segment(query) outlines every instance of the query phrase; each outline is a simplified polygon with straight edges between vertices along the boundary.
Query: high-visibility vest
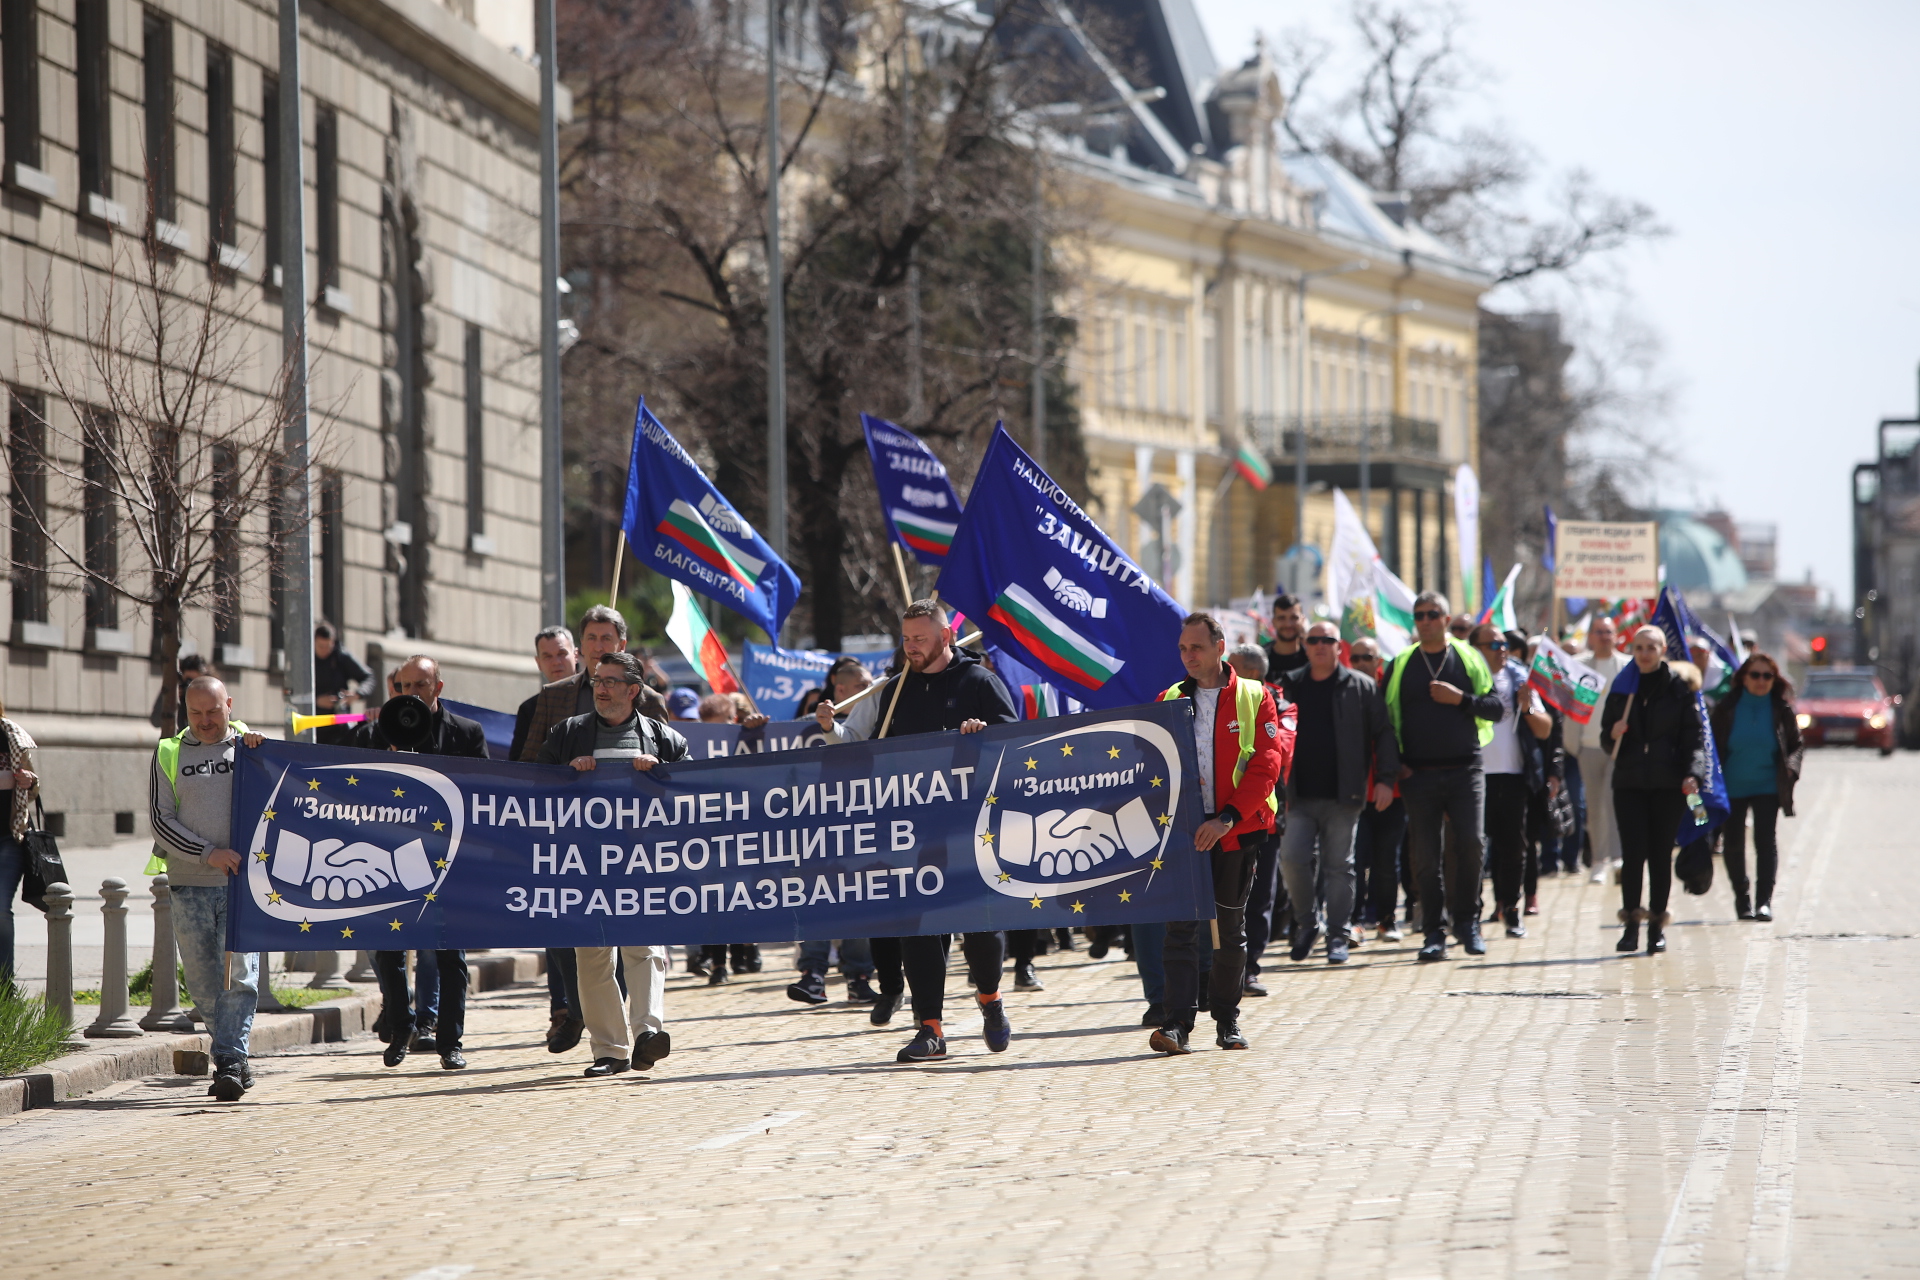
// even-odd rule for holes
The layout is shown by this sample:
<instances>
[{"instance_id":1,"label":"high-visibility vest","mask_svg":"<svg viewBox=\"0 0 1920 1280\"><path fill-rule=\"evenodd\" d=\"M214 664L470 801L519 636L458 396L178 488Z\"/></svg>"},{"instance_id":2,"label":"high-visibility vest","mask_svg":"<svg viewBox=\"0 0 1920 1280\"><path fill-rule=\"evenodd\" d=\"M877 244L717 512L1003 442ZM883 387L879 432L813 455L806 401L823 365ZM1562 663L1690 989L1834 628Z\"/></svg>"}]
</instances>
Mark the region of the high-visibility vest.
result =
<instances>
[{"instance_id":1,"label":"high-visibility vest","mask_svg":"<svg viewBox=\"0 0 1920 1280\"><path fill-rule=\"evenodd\" d=\"M177 782L179 756L184 738L193 731L190 726L175 735L161 739L156 748L158 763L172 790L176 807L178 803ZM157 843L143 874L150 876L165 874L166 870L165 858ZM245 733L249 731L246 723L232 719L229 723L230 733Z\"/></svg>"},{"instance_id":2,"label":"high-visibility vest","mask_svg":"<svg viewBox=\"0 0 1920 1280\"><path fill-rule=\"evenodd\" d=\"M1232 775L1232 787L1237 788L1257 747L1258 718L1262 703L1267 696L1264 687L1258 682L1245 679L1235 674L1235 704L1240 750ZM1190 696L1183 691L1183 681L1170 687L1160 695L1158 700L1164 701ZM1266 797L1266 805L1271 812L1278 812L1277 788ZM1210 742L1203 745L1208 752L1214 750L1214 744Z\"/></svg>"},{"instance_id":3,"label":"high-visibility vest","mask_svg":"<svg viewBox=\"0 0 1920 1280\"><path fill-rule=\"evenodd\" d=\"M1397 744L1404 753L1400 691L1404 670L1418 648L1417 643L1404 650L1391 661L1385 696ZM1470 646L1450 635L1447 641L1467 672L1472 686L1471 691L1475 696L1488 694L1492 689L1492 677L1482 656ZM1494 722L1475 717L1478 746L1485 747L1494 738Z\"/></svg>"}]
</instances>

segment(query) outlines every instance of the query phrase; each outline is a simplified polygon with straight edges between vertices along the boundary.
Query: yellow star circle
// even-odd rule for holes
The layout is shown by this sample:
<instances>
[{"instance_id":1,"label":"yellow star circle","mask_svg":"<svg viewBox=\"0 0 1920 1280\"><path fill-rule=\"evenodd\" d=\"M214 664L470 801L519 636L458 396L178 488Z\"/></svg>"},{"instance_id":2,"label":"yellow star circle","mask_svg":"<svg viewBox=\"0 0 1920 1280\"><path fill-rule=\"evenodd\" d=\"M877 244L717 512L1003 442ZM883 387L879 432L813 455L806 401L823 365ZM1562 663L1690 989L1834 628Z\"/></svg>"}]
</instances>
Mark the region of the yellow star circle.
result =
<instances>
[{"instance_id":1,"label":"yellow star circle","mask_svg":"<svg viewBox=\"0 0 1920 1280\"><path fill-rule=\"evenodd\" d=\"M311 931L311 925L309 921L302 920L299 924L299 932L306 933Z\"/></svg>"},{"instance_id":2,"label":"yellow star circle","mask_svg":"<svg viewBox=\"0 0 1920 1280\"><path fill-rule=\"evenodd\" d=\"M402 797L405 793L402 788L397 787L392 790L393 797Z\"/></svg>"},{"instance_id":3,"label":"yellow star circle","mask_svg":"<svg viewBox=\"0 0 1920 1280\"><path fill-rule=\"evenodd\" d=\"M1171 819L1170 815L1166 814L1159 815L1158 822L1162 825L1170 825Z\"/></svg>"},{"instance_id":4,"label":"yellow star circle","mask_svg":"<svg viewBox=\"0 0 1920 1280\"><path fill-rule=\"evenodd\" d=\"M318 778L308 780L307 786L309 790L318 790L321 784Z\"/></svg>"},{"instance_id":5,"label":"yellow star circle","mask_svg":"<svg viewBox=\"0 0 1920 1280\"><path fill-rule=\"evenodd\" d=\"M1110 758L1118 759L1120 755L1120 750L1117 746L1109 749L1108 754Z\"/></svg>"},{"instance_id":6,"label":"yellow star circle","mask_svg":"<svg viewBox=\"0 0 1920 1280\"><path fill-rule=\"evenodd\" d=\"M1030 758L1025 761L1025 766L1029 771L1034 770L1037 766L1037 759Z\"/></svg>"},{"instance_id":7,"label":"yellow star circle","mask_svg":"<svg viewBox=\"0 0 1920 1280\"><path fill-rule=\"evenodd\" d=\"M268 861L268 855L265 850L256 851L254 855L257 861L264 862Z\"/></svg>"},{"instance_id":8,"label":"yellow star circle","mask_svg":"<svg viewBox=\"0 0 1920 1280\"><path fill-rule=\"evenodd\" d=\"M445 830L445 822L437 820L432 823L432 829L437 832Z\"/></svg>"},{"instance_id":9,"label":"yellow star circle","mask_svg":"<svg viewBox=\"0 0 1920 1280\"><path fill-rule=\"evenodd\" d=\"M351 927L345 927L342 931L342 938L351 938L353 935L353 931Z\"/></svg>"},{"instance_id":10,"label":"yellow star circle","mask_svg":"<svg viewBox=\"0 0 1920 1280\"><path fill-rule=\"evenodd\" d=\"M1063 756L1069 756L1073 755L1072 743L1064 743L1061 748Z\"/></svg>"},{"instance_id":11,"label":"yellow star circle","mask_svg":"<svg viewBox=\"0 0 1920 1280\"><path fill-rule=\"evenodd\" d=\"M282 896L278 891L269 892L268 899L269 902L276 905L282 901Z\"/></svg>"},{"instance_id":12,"label":"yellow star circle","mask_svg":"<svg viewBox=\"0 0 1920 1280\"><path fill-rule=\"evenodd\" d=\"M1036 909L1042 906L1042 899L1036 896L1030 900L1030 906Z\"/></svg>"},{"instance_id":13,"label":"yellow star circle","mask_svg":"<svg viewBox=\"0 0 1920 1280\"><path fill-rule=\"evenodd\" d=\"M1119 893L1119 898L1122 903L1130 902L1132 896L1130 892L1124 890Z\"/></svg>"},{"instance_id":14,"label":"yellow star circle","mask_svg":"<svg viewBox=\"0 0 1920 1280\"><path fill-rule=\"evenodd\" d=\"M400 931L402 927L401 922L397 919L390 921L389 927L391 931Z\"/></svg>"},{"instance_id":15,"label":"yellow star circle","mask_svg":"<svg viewBox=\"0 0 1920 1280\"><path fill-rule=\"evenodd\" d=\"M437 895L430 892L424 895L426 901L432 902L437 900Z\"/></svg>"},{"instance_id":16,"label":"yellow star circle","mask_svg":"<svg viewBox=\"0 0 1920 1280\"><path fill-rule=\"evenodd\" d=\"M435 868L444 870L449 864L446 859L438 859L435 862Z\"/></svg>"},{"instance_id":17,"label":"yellow star circle","mask_svg":"<svg viewBox=\"0 0 1920 1280\"><path fill-rule=\"evenodd\" d=\"M277 817L277 812L270 809L265 811L263 816L270 821Z\"/></svg>"},{"instance_id":18,"label":"yellow star circle","mask_svg":"<svg viewBox=\"0 0 1920 1280\"><path fill-rule=\"evenodd\" d=\"M1076 901L1071 904L1073 913L1083 913L1084 909L1084 903Z\"/></svg>"},{"instance_id":19,"label":"yellow star circle","mask_svg":"<svg viewBox=\"0 0 1920 1280\"><path fill-rule=\"evenodd\" d=\"M995 835L991 832L982 832L981 838L985 844L991 845Z\"/></svg>"},{"instance_id":20,"label":"yellow star circle","mask_svg":"<svg viewBox=\"0 0 1920 1280\"><path fill-rule=\"evenodd\" d=\"M357 776L350 775L345 779L349 786L356 786L358 782Z\"/></svg>"},{"instance_id":21,"label":"yellow star circle","mask_svg":"<svg viewBox=\"0 0 1920 1280\"><path fill-rule=\"evenodd\" d=\"M1010 881L1012 877L1009 873L1002 872L998 874L998 881L1001 883L1005 883Z\"/></svg>"},{"instance_id":22,"label":"yellow star circle","mask_svg":"<svg viewBox=\"0 0 1920 1280\"><path fill-rule=\"evenodd\" d=\"M1159 777L1155 777L1150 780L1152 787L1157 788L1163 784L1163 779Z\"/></svg>"},{"instance_id":23,"label":"yellow star circle","mask_svg":"<svg viewBox=\"0 0 1920 1280\"><path fill-rule=\"evenodd\" d=\"M997 796L990 794L985 799L985 803L989 804L993 804L997 803Z\"/></svg>"},{"instance_id":24,"label":"yellow star circle","mask_svg":"<svg viewBox=\"0 0 1920 1280\"><path fill-rule=\"evenodd\" d=\"M1162 869L1163 865L1163 860L1159 858L1155 858L1151 862L1152 869L1157 870Z\"/></svg>"}]
</instances>

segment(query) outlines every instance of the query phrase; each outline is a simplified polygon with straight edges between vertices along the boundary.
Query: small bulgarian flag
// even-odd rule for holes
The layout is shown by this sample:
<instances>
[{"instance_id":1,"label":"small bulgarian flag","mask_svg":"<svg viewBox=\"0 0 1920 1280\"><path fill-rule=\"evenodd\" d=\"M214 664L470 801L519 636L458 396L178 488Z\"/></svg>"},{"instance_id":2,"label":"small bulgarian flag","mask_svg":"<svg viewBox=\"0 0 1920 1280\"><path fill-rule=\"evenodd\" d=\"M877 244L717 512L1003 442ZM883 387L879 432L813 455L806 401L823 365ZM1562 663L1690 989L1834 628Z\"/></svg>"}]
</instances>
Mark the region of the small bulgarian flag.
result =
<instances>
[{"instance_id":1,"label":"small bulgarian flag","mask_svg":"<svg viewBox=\"0 0 1920 1280\"><path fill-rule=\"evenodd\" d=\"M696 558L733 578L748 590L754 589L765 562L721 538L699 511L683 500L673 499L666 517L655 528L659 534L677 543Z\"/></svg>"},{"instance_id":2,"label":"small bulgarian flag","mask_svg":"<svg viewBox=\"0 0 1920 1280\"><path fill-rule=\"evenodd\" d=\"M665 629L668 637L715 693L732 693L740 689L729 667L724 644L712 630L689 590L677 581L670 581L674 604Z\"/></svg>"},{"instance_id":3,"label":"small bulgarian flag","mask_svg":"<svg viewBox=\"0 0 1920 1280\"><path fill-rule=\"evenodd\" d=\"M1263 491L1271 483L1272 473L1270 464L1250 445L1244 442L1239 447L1234 460L1235 469L1256 491Z\"/></svg>"},{"instance_id":4,"label":"small bulgarian flag","mask_svg":"<svg viewBox=\"0 0 1920 1280\"><path fill-rule=\"evenodd\" d=\"M934 520L907 509L895 507L889 509L888 514L899 535L909 548L925 554L944 557L948 553L958 524Z\"/></svg>"},{"instance_id":5,"label":"small bulgarian flag","mask_svg":"<svg viewBox=\"0 0 1920 1280\"><path fill-rule=\"evenodd\" d=\"M1097 690L1114 677L1126 664L1082 637L1021 587L1009 584L989 609L989 616L1008 628L1035 660L1086 689Z\"/></svg>"}]
</instances>

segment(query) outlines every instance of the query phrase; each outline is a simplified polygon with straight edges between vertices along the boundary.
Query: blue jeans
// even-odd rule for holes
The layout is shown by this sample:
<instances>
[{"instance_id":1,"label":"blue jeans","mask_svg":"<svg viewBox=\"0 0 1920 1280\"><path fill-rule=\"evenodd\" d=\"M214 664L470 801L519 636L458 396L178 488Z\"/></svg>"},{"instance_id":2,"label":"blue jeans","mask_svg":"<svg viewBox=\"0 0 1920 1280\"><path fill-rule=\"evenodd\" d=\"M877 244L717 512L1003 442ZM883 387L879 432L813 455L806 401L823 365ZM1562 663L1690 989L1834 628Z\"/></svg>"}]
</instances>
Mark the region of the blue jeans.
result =
<instances>
[{"instance_id":1,"label":"blue jeans","mask_svg":"<svg viewBox=\"0 0 1920 1280\"><path fill-rule=\"evenodd\" d=\"M182 885L172 888L173 922L181 966L196 1007L205 1019L212 1038L212 1052L216 1066L243 1060L249 1056L248 1041L257 1003L258 957L257 953L233 953L229 970L226 951L228 890L224 887Z\"/></svg>"},{"instance_id":2,"label":"blue jeans","mask_svg":"<svg viewBox=\"0 0 1920 1280\"><path fill-rule=\"evenodd\" d=\"M425 1020L437 1019L439 1007L441 980L435 951L431 950L417 951L414 970L415 992L415 1022L417 1026Z\"/></svg>"},{"instance_id":3,"label":"blue jeans","mask_svg":"<svg viewBox=\"0 0 1920 1280\"><path fill-rule=\"evenodd\" d=\"M842 976L849 978L873 976L875 969L868 940L864 939L840 939L839 965ZM823 977L827 970L833 940L818 940L802 942L797 968L802 972L820 973Z\"/></svg>"},{"instance_id":4,"label":"blue jeans","mask_svg":"<svg viewBox=\"0 0 1920 1280\"><path fill-rule=\"evenodd\" d=\"M444 982L444 997L435 1032L436 1045L442 1054L462 1048L465 1004L468 984L468 971L463 950L447 949L435 953L437 978ZM384 1025L387 1044L404 1044L410 1041L415 1025L409 1005L404 951L378 950L372 956L382 995Z\"/></svg>"},{"instance_id":5,"label":"blue jeans","mask_svg":"<svg viewBox=\"0 0 1920 1280\"><path fill-rule=\"evenodd\" d=\"M1563 786L1569 798L1574 818L1572 830L1558 845L1557 851L1552 841L1542 843L1547 856L1543 858L1542 872L1552 870L1555 866L1568 872L1577 872L1581 867L1581 852L1586 826L1586 793L1576 750L1563 753ZM1557 859L1552 856L1557 852Z\"/></svg>"},{"instance_id":6,"label":"blue jeans","mask_svg":"<svg viewBox=\"0 0 1920 1280\"><path fill-rule=\"evenodd\" d=\"M14 969L15 934L12 906L23 877L26 863L24 848L8 836L0 835L0 992L5 992L9 987Z\"/></svg>"}]
</instances>

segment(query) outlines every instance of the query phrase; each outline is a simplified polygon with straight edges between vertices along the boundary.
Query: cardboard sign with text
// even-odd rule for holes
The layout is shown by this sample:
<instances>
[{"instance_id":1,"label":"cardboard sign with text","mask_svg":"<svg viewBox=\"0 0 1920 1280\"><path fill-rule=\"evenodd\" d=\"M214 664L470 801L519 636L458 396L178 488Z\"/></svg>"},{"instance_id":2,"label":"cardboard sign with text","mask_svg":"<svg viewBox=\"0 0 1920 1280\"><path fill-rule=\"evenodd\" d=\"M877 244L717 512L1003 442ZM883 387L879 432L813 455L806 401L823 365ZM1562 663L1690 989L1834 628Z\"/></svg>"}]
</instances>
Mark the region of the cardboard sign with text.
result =
<instances>
[{"instance_id":1,"label":"cardboard sign with text","mask_svg":"<svg viewBox=\"0 0 1920 1280\"><path fill-rule=\"evenodd\" d=\"M1555 593L1558 597L1613 599L1654 597L1660 592L1657 524L1561 521L1557 530Z\"/></svg>"}]
</instances>

